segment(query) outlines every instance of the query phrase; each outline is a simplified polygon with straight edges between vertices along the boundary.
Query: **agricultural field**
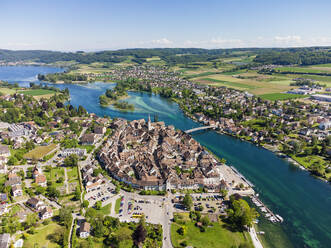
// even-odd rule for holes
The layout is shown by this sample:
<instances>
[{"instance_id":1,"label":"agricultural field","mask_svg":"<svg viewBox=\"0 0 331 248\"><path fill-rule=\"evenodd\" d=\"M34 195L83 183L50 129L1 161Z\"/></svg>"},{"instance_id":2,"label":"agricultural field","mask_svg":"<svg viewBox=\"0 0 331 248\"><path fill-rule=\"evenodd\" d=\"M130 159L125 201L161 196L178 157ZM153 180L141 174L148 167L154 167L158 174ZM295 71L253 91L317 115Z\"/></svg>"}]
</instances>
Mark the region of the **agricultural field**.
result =
<instances>
[{"instance_id":1,"label":"agricultural field","mask_svg":"<svg viewBox=\"0 0 331 248\"><path fill-rule=\"evenodd\" d=\"M306 74L313 73L311 74L318 73L326 74L329 72L326 70L322 70L318 68L314 67L280 67L275 69L275 70L281 72L289 72L308 73ZM326 66L325 68L327 68Z\"/></svg>"},{"instance_id":2,"label":"agricultural field","mask_svg":"<svg viewBox=\"0 0 331 248\"><path fill-rule=\"evenodd\" d=\"M50 153L57 148L57 145L55 144L51 144L47 146L39 146L25 154L24 157L26 159L34 159L38 160L43 159L44 156Z\"/></svg>"},{"instance_id":3,"label":"agricultural field","mask_svg":"<svg viewBox=\"0 0 331 248\"><path fill-rule=\"evenodd\" d=\"M250 71L248 72L240 73L236 75L232 75L229 73L223 74L225 73L211 75L207 76L194 78L193 81L199 83L217 86L223 86L233 88L239 90L244 90L256 95L285 92L293 88L289 84L293 81L284 77L277 77L269 75L261 75L255 72Z\"/></svg>"},{"instance_id":4,"label":"agricultural field","mask_svg":"<svg viewBox=\"0 0 331 248\"><path fill-rule=\"evenodd\" d=\"M16 90L14 89L12 89L0 87L0 96L2 94L6 95L10 95L16 93Z\"/></svg>"},{"instance_id":5,"label":"agricultural field","mask_svg":"<svg viewBox=\"0 0 331 248\"><path fill-rule=\"evenodd\" d=\"M258 96L262 98L263 99L272 101L279 100L286 100L302 98L307 98L310 96L304 95L293 94L283 93L272 93L270 94L263 94Z\"/></svg>"},{"instance_id":6,"label":"agricultural field","mask_svg":"<svg viewBox=\"0 0 331 248\"><path fill-rule=\"evenodd\" d=\"M237 232L233 232L227 229L226 225L222 222L213 223L212 226L206 228L205 232L201 232L199 228L194 225L194 223L186 218L187 219L185 224L172 223L171 228L171 236L172 242L174 247L180 247L182 242L186 241L188 246L199 248L225 248L238 247L241 245L246 244L248 245L244 247L253 247L250 237L248 233ZM181 235L176 231L183 226L187 229L184 235Z\"/></svg>"}]
</instances>

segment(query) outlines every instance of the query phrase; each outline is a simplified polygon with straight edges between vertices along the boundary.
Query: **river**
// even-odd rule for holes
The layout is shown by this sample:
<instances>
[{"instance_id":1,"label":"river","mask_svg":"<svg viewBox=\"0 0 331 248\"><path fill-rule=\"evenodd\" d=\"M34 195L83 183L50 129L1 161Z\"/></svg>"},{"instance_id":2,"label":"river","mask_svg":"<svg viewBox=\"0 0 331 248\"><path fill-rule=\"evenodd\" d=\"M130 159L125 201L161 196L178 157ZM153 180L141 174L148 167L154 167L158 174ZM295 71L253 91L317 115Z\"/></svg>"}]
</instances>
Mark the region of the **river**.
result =
<instances>
[{"instance_id":1,"label":"river","mask_svg":"<svg viewBox=\"0 0 331 248\"><path fill-rule=\"evenodd\" d=\"M284 219L283 224L271 224L262 218L259 224L259 229L267 232L263 238L269 247L331 247L331 186L311 176L305 171L301 170L276 156L271 152L247 142L211 131L206 131L192 135L195 139L218 156L225 159L242 173L245 177L255 185L255 191L260 194L260 199L277 214L281 215ZM54 85L60 89L69 88L71 99L70 103L77 107L81 105L89 111L101 116L122 117L130 120L143 118L147 119L149 114L153 120L155 114L159 120L164 122L168 125L173 125L177 128L184 130L200 126L184 115L177 104L159 96L146 93L130 92L127 100L135 105L135 112L122 112L110 107L101 107L98 103L98 97L115 84L97 82L92 84L82 85ZM35 81L38 73L58 72L63 69L46 67L0 67L0 79L18 83L23 86L28 86L30 81Z\"/></svg>"}]
</instances>

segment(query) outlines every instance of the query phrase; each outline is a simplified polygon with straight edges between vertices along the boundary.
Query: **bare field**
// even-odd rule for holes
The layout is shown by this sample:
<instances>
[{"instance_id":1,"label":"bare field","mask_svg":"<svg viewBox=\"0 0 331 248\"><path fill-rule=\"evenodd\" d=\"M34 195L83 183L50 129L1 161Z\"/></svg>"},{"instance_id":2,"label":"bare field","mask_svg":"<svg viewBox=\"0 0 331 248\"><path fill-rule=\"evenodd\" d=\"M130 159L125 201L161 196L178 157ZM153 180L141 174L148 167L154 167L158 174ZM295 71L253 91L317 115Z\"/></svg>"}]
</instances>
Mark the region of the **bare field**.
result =
<instances>
[{"instance_id":1,"label":"bare field","mask_svg":"<svg viewBox=\"0 0 331 248\"><path fill-rule=\"evenodd\" d=\"M210 75L206 78L207 77L200 78L196 78L194 81L205 84L213 85L218 86L224 86L232 88L241 90L245 90L253 94L259 95L263 94L274 93L280 93L286 91L294 87L288 85L293 80L267 81L261 81L250 79L244 79L236 77L229 75L215 74L217 75ZM250 76L255 77L255 74L244 73L239 76ZM266 79L267 77L262 78Z\"/></svg>"}]
</instances>

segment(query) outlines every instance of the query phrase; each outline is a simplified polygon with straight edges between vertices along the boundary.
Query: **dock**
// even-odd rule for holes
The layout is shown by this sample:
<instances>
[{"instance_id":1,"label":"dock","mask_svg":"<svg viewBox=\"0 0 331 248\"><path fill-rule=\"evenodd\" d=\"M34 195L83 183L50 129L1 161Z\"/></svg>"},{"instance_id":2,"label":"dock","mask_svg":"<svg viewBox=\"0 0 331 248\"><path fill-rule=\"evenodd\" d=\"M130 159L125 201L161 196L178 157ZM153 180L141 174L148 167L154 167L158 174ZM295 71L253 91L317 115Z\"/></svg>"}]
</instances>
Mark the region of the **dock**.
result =
<instances>
[{"instance_id":1,"label":"dock","mask_svg":"<svg viewBox=\"0 0 331 248\"><path fill-rule=\"evenodd\" d=\"M268 220L274 223L278 223L276 222L282 223L284 221L282 217L280 215L276 214L273 213L260 199L256 196L251 196L251 199L253 203L257 206Z\"/></svg>"}]
</instances>

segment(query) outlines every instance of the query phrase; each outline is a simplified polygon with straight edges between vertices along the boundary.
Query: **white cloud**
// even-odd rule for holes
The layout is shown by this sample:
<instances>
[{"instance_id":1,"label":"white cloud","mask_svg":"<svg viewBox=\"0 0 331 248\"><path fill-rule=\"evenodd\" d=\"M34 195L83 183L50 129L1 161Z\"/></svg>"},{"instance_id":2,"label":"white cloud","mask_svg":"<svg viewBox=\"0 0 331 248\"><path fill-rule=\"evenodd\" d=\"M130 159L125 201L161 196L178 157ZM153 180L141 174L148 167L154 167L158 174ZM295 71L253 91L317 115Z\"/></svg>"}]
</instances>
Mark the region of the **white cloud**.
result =
<instances>
[{"instance_id":1,"label":"white cloud","mask_svg":"<svg viewBox=\"0 0 331 248\"><path fill-rule=\"evenodd\" d=\"M166 38L161 38L163 39L153 40L149 43L160 45L169 45L173 44L173 41L171 41Z\"/></svg>"}]
</instances>

